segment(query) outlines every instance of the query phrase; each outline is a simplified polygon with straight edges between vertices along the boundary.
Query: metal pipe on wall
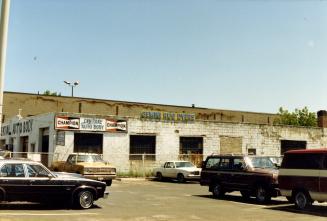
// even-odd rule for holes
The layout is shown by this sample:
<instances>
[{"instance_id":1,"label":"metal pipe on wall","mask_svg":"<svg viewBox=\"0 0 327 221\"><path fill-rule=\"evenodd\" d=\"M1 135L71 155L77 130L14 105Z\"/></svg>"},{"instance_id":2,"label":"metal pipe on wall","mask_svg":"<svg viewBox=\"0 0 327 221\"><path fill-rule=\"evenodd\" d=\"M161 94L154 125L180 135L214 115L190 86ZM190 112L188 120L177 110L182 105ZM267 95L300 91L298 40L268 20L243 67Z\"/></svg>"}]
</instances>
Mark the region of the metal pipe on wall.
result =
<instances>
[{"instance_id":1,"label":"metal pipe on wall","mask_svg":"<svg viewBox=\"0 0 327 221\"><path fill-rule=\"evenodd\" d=\"M6 61L7 41L8 29L10 5L10 0L2 0L0 24L0 129L1 127L3 116L3 99L4 83L5 69Z\"/></svg>"}]
</instances>

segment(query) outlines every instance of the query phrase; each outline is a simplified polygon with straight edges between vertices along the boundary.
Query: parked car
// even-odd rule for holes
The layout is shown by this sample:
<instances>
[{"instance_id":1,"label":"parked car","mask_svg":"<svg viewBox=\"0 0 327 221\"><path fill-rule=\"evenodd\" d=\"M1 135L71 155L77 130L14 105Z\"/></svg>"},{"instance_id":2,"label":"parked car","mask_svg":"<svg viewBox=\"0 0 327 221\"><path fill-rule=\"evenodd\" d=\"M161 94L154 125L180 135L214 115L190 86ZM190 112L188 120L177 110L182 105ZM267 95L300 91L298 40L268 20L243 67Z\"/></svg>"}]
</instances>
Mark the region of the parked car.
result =
<instances>
[{"instance_id":1,"label":"parked car","mask_svg":"<svg viewBox=\"0 0 327 221\"><path fill-rule=\"evenodd\" d=\"M50 168L54 171L59 172L64 172L77 173L82 175L86 178L97 180L105 182L109 187L112 184L112 180L116 178L116 168L108 162L105 162L99 154L79 153L74 153L69 155L66 161L59 161L53 162Z\"/></svg>"},{"instance_id":2,"label":"parked car","mask_svg":"<svg viewBox=\"0 0 327 221\"><path fill-rule=\"evenodd\" d=\"M200 179L200 175L201 169L196 167L195 165L188 161L166 161L162 167L156 168L153 171L157 179L157 180L161 181L165 178L177 179L178 182L184 182L187 180L198 180Z\"/></svg>"},{"instance_id":3,"label":"parked car","mask_svg":"<svg viewBox=\"0 0 327 221\"><path fill-rule=\"evenodd\" d=\"M11 156L11 152L8 150L6 150L0 149L0 155L1 159L8 158L12 157Z\"/></svg>"},{"instance_id":4,"label":"parked car","mask_svg":"<svg viewBox=\"0 0 327 221\"><path fill-rule=\"evenodd\" d=\"M285 196L290 202L294 202L296 207L299 209L304 209L309 206L315 201L322 202L327 201L327 149L318 149L312 150L306 149L308 150L295 150L289 151L285 153L280 169L279 174L279 184L281 195Z\"/></svg>"},{"instance_id":5,"label":"parked car","mask_svg":"<svg viewBox=\"0 0 327 221\"><path fill-rule=\"evenodd\" d=\"M203 163L200 184L204 186L209 186L209 190L213 195L214 197L219 198L223 196L226 192L239 191L244 198L255 197L258 203L264 203L270 200L271 198L279 195L277 178L278 174L278 170L270 160L268 157L252 156L241 155L237 156L229 155L213 155L208 157Z\"/></svg>"},{"instance_id":6,"label":"parked car","mask_svg":"<svg viewBox=\"0 0 327 221\"><path fill-rule=\"evenodd\" d=\"M71 204L85 209L89 208L93 205L94 201L100 198L107 198L109 193L106 190L106 184L102 182L70 175L66 173L64 174L53 173L40 163L29 160L4 159L0 161L0 201L18 201L41 202L47 202L52 201L60 203L67 202L71 202Z\"/></svg>"}]
</instances>

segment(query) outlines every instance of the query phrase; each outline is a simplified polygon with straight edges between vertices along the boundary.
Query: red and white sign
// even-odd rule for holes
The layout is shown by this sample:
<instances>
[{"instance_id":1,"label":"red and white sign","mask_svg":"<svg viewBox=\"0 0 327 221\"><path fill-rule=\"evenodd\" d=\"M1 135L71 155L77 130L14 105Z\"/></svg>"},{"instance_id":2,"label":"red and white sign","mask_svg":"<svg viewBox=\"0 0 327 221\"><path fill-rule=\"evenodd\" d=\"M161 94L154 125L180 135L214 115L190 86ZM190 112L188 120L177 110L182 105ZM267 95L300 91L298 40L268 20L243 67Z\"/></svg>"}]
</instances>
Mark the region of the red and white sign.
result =
<instances>
[{"instance_id":1,"label":"red and white sign","mask_svg":"<svg viewBox=\"0 0 327 221\"><path fill-rule=\"evenodd\" d=\"M55 129L62 130L70 130L97 131L118 132L127 132L127 121L125 120L108 119L98 118L72 117L60 116L56 116L55 121Z\"/></svg>"},{"instance_id":2,"label":"red and white sign","mask_svg":"<svg viewBox=\"0 0 327 221\"><path fill-rule=\"evenodd\" d=\"M56 117L55 127L56 129L73 130L79 130L80 126L80 120L79 118L71 117Z\"/></svg>"},{"instance_id":3,"label":"red and white sign","mask_svg":"<svg viewBox=\"0 0 327 221\"><path fill-rule=\"evenodd\" d=\"M106 124L106 131L110 131L112 132L119 131L126 132L127 130L127 122L124 120L119 120L107 119Z\"/></svg>"}]
</instances>

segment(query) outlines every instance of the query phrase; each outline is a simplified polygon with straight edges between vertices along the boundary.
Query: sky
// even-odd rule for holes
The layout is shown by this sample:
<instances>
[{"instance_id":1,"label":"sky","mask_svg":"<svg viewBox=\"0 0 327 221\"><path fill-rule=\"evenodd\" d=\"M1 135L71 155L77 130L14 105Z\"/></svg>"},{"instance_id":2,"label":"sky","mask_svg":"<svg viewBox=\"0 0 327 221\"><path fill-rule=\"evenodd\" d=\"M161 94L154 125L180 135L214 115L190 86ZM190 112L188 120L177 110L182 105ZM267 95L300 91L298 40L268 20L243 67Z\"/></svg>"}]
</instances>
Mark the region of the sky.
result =
<instances>
[{"instance_id":1,"label":"sky","mask_svg":"<svg viewBox=\"0 0 327 221\"><path fill-rule=\"evenodd\" d=\"M79 85L74 88L74 95L80 97L186 106L194 105L200 107L257 112L277 113L280 106L289 110L306 106L313 112L327 109L327 0L114 0L11 0L6 69L4 91L31 93L42 93L46 90L60 93L64 96L71 96L71 88L62 81L66 80L72 82L79 81Z\"/></svg>"}]
</instances>

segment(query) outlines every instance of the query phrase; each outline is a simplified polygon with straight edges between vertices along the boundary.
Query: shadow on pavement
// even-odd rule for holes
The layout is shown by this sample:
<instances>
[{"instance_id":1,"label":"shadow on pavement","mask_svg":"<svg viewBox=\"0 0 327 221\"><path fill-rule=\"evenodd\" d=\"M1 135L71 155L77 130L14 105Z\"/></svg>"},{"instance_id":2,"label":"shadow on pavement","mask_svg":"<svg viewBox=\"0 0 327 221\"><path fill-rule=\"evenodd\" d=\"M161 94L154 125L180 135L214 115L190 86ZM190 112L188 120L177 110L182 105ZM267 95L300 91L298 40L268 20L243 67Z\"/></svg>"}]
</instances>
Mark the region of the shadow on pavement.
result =
<instances>
[{"instance_id":1,"label":"shadow on pavement","mask_svg":"<svg viewBox=\"0 0 327 221\"><path fill-rule=\"evenodd\" d=\"M65 203L58 204L60 203L54 204L47 203L45 204L38 203L20 202L11 202L7 203L5 202L1 202L0 205L0 210L79 210ZM93 207L87 210L93 209L102 208L96 205L93 205Z\"/></svg>"},{"instance_id":2,"label":"shadow on pavement","mask_svg":"<svg viewBox=\"0 0 327 221\"><path fill-rule=\"evenodd\" d=\"M165 178L162 180L160 181L156 179L158 178L148 178L149 181L157 182L161 182L166 183L164 182L179 184L198 184L199 186L199 181L195 181L191 180L192 181L187 181L180 183L176 180L174 179Z\"/></svg>"},{"instance_id":3,"label":"shadow on pavement","mask_svg":"<svg viewBox=\"0 0 327 221\"><path fill-rule=\"evenodd\" d=\"M244 199L242 196L234 195L228 195L228 194L220 198L215 198L211 195L194 195L192 196L206 198L219 201L230 201L237 202L241 203L248 204L258 205L255 198ZM272 198L272 200L264 205L269 206L278 205L289 204L289 202L276 199Z\"/></svg>"},{"instance_id":4,"label":"shadow on pavement","mask_svg":"<svg viewBox=\"0 0 327 221\"><path fill-rule=\"evenodd\" d=\"M294 213L298 214L315 215L313 216L327 217L327 207L322 205L314 205L310 207L305 210L300 210L296 209L294 205L284 205L286 206L281 206L269 208L270 207L266 208L265 209L281 211Z\"/></svg>"},{"instance_id":5,"label":"shadow on pavement","mask_svg":"<svg viewBox=\"0 0 327 221\"><path fill-rule=\"evenodd\" d=\"M299 210L295 208L295 206L287 201L278 200L278 198L273 198L269 203L265 204L263 205L265 205L264 209L271 210L279 211L288 212L299 214L314 215L314 216L327 217L327 206L325 205L313 205L307 209L305 210ZM220 201L229 201L238 202L240 203L258 205L258 204L254 198L245 199L241 196L233 195L225 195L224 197L217 199L215 198L211 195L192 195L195 197L199 197Z\"/></svg>"}]
</instances>

